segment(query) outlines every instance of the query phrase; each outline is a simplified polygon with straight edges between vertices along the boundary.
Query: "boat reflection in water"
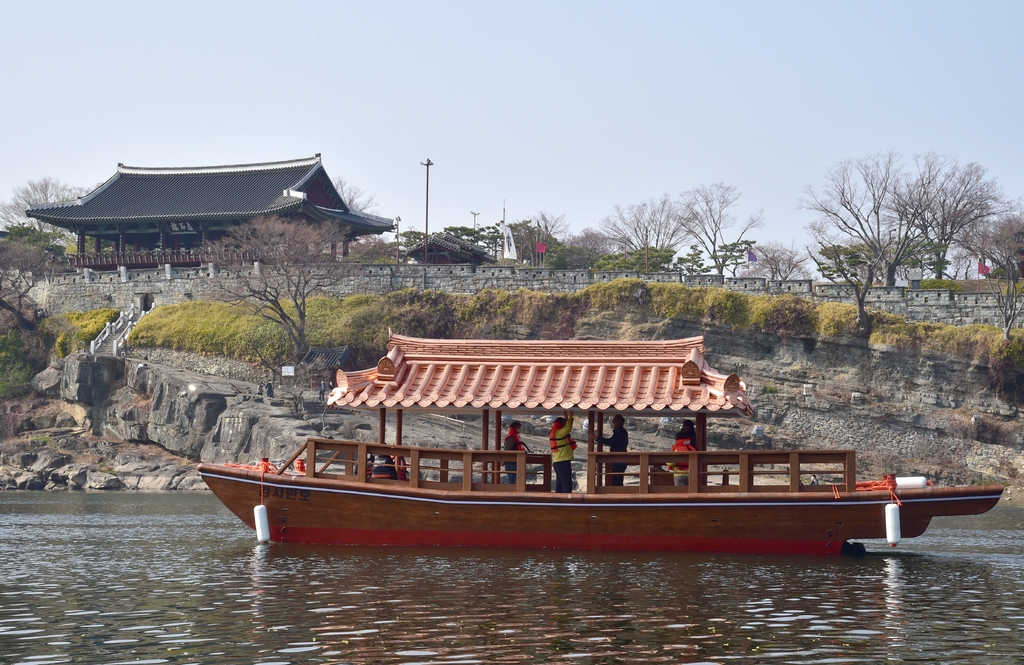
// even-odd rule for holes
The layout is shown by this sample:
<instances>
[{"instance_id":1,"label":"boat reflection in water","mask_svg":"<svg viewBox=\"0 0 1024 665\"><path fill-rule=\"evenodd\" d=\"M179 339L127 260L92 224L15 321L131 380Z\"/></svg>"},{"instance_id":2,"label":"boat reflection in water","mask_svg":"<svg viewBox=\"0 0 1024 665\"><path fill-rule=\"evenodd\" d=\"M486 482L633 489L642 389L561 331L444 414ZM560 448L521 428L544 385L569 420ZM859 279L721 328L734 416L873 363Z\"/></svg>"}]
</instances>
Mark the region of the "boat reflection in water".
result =
<instances>
[{"instance_id":1,"label":"boat reflection in water","mask_svg":"<svg viewBox=\"0 0 1024 665\"><path fill-rule=\"evenodd\" d=\"M922 534L935 515L979 515L997 504L1002 486L946 487L905 487L890 476L878 482L857 482L855 452L828 450L770 451L707 451L707 418L753 417L754 411L742 379L715 371L704 359L702 337L671 341L545 341L431 340L391 335L388 354L372 369L347 373L339 370L328 402L335 407L378 411L380 420L377 443L312 438L279 467L200 464L204 480L229 509L250 526L263 525L274 542L370 545L488 547L800 554L840 554L853 539L887 538L893 543ZM499 450L502 415L520 417L558 410L587 412L586 492L551 494L551 456ZM692 415L696 423L695 452L605 452L596 440L603 435L605 411L636 417ZM402 446L403 413L407 410L422 413L479 413L482 417L481 450ZM386 458L397 479L368 474L371 459ZM396 411L396 446L384 444L388 409ZM688 468L688 486L675 486L670 465ZM506 462L526 470L510 482ZM620 485L610 482L617 473L627 481Z\"/></svg>"}]
</instances>

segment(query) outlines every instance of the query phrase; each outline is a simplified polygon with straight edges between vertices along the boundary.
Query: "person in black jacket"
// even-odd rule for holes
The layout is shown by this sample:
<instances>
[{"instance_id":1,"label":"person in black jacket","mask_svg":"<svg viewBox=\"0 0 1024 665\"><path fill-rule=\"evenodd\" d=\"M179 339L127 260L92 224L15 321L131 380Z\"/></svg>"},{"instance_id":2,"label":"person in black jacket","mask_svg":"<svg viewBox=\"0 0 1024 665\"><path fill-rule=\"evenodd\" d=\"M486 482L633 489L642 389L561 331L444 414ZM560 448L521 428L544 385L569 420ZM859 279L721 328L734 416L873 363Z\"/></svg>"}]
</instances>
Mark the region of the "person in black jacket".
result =
<instances>
[{"instance_id":1,"label":"person in black jacket","mask_svg":"<svg viewBox=\"0 0 1024 665\"><path fill-rule=\"evenodd\" d=\"M608 445L609 452L626 452L628 445L628 434L624 427L624 420L623 416L616 414L612 420L612 435L609 437L596 437L595 441L599 443ZM627 465L623 463L613 463L608 465L610 476L610 485L615 486L623 486L624 474Z\"/></svg>"}]
</instances>

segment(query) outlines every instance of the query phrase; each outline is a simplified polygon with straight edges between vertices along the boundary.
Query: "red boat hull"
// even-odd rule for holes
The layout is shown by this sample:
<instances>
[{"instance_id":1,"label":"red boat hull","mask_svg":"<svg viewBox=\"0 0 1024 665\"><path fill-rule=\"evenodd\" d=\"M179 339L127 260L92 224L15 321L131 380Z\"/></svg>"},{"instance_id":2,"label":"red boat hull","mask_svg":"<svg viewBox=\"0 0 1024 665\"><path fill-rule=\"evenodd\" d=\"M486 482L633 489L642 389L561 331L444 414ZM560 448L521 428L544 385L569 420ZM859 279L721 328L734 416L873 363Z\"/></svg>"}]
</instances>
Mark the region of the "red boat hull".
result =
<instances>
[{"instance_id":1,"label":"red boat hull","mask_svg":"<svg viewBox=\"0 0 1024 665\"><path fill-rule=\"evenodd\" d=\"M606 495L487 492L450 492L261 473L252 469L202 464L199 469L209 487L228 508L250 527L255 528L253 508L261 503L267 507L271 541L345 545L534 548L591 550L765 553L839 555L844 541L885 537L884 506L892 501L888 491L842 493L838 498L826 493L771 493ZM996 505L1004 489L1000 486L899 490L902 537L909 538L923 534L933 516L981 514Z\"/></svg>"}]
</instances>

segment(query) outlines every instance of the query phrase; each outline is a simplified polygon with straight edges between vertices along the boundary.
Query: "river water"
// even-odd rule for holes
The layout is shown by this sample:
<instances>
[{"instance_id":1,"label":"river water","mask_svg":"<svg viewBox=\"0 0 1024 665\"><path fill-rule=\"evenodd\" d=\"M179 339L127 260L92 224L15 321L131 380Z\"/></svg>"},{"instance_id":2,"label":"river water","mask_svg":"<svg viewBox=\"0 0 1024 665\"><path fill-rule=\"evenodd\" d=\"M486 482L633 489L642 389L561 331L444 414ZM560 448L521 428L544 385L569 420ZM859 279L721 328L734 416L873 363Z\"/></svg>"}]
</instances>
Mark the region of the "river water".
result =
<instances>
[{"instance_id":1,"label":"river water","mask_svg":"<svg viewBox=\"0 0 1024 665\"><path fill-rule=\"evenodd\" d=\"M42 665L53 663L263 663L756 663L1024 663L1024 508L1000 507L981 517L936 519L925 535L891 550L882 542L868 541L869 554L861 559L754 556L339 548L255 544L254 535L207 493L80 493L0 492L0 663Z\"/></svg>"}]
</instances>

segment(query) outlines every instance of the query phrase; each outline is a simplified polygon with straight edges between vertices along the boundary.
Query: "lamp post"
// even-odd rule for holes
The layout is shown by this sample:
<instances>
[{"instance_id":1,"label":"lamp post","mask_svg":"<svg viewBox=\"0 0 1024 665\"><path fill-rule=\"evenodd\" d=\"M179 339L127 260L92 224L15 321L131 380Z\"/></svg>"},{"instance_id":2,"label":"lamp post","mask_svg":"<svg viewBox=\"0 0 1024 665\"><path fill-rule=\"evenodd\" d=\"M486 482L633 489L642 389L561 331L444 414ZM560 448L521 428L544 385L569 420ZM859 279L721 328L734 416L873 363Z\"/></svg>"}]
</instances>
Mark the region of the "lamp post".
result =
<instances>
[{"instance_id":1,"label":"lamp post","mask_svg":"<svg viewBox=\"0 0 1024 665\"><path fill-rule=\"evenodd\" d=\"M476 230L477 228L477 216L481 213L471 211L470 214L473 215L474 220L474 224L473 229Z\"/></svg>"},{"instance_id":2,"label":"lamp post","mask_svg":"<svg viewBox=\"0 0 1024 665\"><path fill-rule=\"evenodd\" d=\"M396 243L396 263L401 263L400 254L400 227L401 217L397 215L394 220L395 221Z\"/></svg>"},{"instance_id":3,"label":"lamp post","mask_svg":"<svg viewBox=\"0 0 1024 665\"><path fill-rule=\"evenodd\" d=\"M426 167L426 186L425 209L425 226L424 249L424 263L429 265L429 258L428 254L429 246L429 168L434 164L429 158L424 162L420 163Z\"/></svg>"}]
</instances>

